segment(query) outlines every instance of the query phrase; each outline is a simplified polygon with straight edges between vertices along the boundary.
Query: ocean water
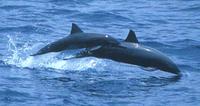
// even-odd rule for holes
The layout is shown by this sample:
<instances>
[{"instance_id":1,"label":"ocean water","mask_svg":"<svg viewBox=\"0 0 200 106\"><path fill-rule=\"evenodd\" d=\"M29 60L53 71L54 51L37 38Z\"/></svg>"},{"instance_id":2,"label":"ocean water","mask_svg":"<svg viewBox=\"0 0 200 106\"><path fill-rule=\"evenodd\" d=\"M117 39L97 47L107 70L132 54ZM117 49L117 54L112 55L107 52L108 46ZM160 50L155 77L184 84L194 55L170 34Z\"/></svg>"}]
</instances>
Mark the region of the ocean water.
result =
<instances>
[{"instance_id":1,"label":"ocean water","mask_svg":"<svg viewBox=\"0 0 200 106\"><path fill-rule=\"evenodd\" d=\"M130 0L1 0L0 3L0 91L0 106L10 105L39 106L51 105L55 106L139 106L200 106L200 14L200 0L194 0ZM63 53L52 53L36 57L29 56L45 45L56 40L69 35L72 22L77 24L86 32L94 32L108 34L118 39L125 39L129 29L134 30L140 42L145 45L155 48L161 51L171 58L179 67L183 76L179 78L171 74L157 70L152 72L146 71L137 66L116 62L111 60L88 57L79 59L63 60L58 57L63 57ZM71 56L70 52L67 56Z\"/></svg>"}]
</instances>

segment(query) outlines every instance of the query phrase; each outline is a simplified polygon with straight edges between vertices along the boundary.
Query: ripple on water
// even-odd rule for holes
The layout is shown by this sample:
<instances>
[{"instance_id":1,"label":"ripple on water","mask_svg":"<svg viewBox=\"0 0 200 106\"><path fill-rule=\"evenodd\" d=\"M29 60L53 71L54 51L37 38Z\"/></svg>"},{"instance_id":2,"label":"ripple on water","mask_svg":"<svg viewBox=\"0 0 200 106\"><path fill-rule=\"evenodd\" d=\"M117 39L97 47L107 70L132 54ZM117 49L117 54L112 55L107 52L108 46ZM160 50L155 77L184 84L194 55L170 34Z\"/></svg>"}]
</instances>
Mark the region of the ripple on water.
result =
<instances>
[{"instance_id":1,"label":"ripple on water","mask_svg":"<svg viewBox=\"0 0 200 106\"><path fill-rule=\"evenodd\" d=\"M12 32L10 31L15 32L29 34L33 33L46 34L47 31L48 33L51 32L53 32L49 29L40 27L32 25L24 25L26 26L22 26L10 27L0 27L0 31L5 33L8 32Z\"/></svg>"},{"instance_id":2,"label":"ripple on water","mask_svg":"<svg viewBox=\"0 0 200 106\"><path fill-rule=\"evenodd\" d=\"M34 6L24 5L2 5L4 6L0 6L0 9L8 11L14 10L18 10L21 9L19 10L23 9L32 8Z\"/></svg>"},{"instance_id":3,"label":"ripple on water","mask_svg":"<svg viewBox=\"0 0 200 106\"><path fill-rule=\"evenodd\" d=\"M125 98L141 96L140 94L151 91L151 90L174 83L181 79L179 78L181 77L175 76L174 77L164 78L151 77L147 78L133 78L126 80L105 80L90 82L84 82L76 83L74 86L75 90L81 90L77 92L80 92L86 95L90 95L99 97L104 97L121 98Z\"/></svg>"},{"instance_id":4,"label":"ripple on water","mask_svg":"<svg viewBox=\"0 0 200 106\"><path fill-rule=\"evenodd\" d=\"M31 96L31 95L28 94L28 93L20 91L20 92L15 90L7 89L3 90L1 90L0 93L1 95L0 100L8 103L13 102L27 102L25 101L30 100Z\"/></svg>"}]
</instances>

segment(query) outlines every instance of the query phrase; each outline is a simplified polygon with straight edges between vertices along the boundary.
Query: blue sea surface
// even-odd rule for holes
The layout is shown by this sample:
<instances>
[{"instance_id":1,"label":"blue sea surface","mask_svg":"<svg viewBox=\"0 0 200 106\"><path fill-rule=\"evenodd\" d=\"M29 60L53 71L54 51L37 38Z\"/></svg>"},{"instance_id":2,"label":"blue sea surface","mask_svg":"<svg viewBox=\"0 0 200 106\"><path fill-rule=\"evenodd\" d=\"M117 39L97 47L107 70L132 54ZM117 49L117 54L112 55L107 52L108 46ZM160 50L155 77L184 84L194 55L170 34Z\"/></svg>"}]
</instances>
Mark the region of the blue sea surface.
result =
<instances>
[{"instance_id":1,"label":"blue sea surface","mask_svg":"<svg viewBox=\"0 0 200 106\"><path fill-rule=\"evenodd\" d=\"M1 0L0 3L0 106L4 106L8 105L13 106L17 105L30 106L114 106L200 106L200 0ZM35 57L29 56L36 52L42 47L47 44L69 35L72 23L76 23L86 32L91 32L108 34L117 39L125 39L130 28L134 30L141 44L146 45L159 50L171 58L177 65L183 75L181 78L165 72L157 70L152 72L147 71L138 66L121 63L106 59L102 59L91 57L87 57L79 59L62 60L63 53L51 53L44 55ZM70 53L65 56L70 56Z\"/></svg>"}]
</instances>

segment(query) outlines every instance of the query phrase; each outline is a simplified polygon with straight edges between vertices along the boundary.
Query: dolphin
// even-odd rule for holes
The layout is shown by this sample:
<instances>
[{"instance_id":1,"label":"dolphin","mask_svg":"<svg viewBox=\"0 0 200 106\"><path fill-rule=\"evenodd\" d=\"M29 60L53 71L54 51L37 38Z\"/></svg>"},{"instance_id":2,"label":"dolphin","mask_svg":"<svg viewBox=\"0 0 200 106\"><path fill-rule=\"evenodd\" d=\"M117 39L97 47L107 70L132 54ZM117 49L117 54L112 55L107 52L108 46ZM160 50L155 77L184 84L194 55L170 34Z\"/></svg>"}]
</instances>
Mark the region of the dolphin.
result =
<instances>
[{"instance_id":1,"label":"dolphin","mask_svg":"<svg viewBox=\"0 0 200 106\"><path fill-rule=\"evenodd\" d=\"M71 33L68 36L51 43L47 45L42 48L36 53L31 55L32 56L40 55L45 54L51 52L59 52L65 50L76 49L80 49L84 48L89 49L97 48L104 45L115 45L119 43L117 40L110 36L105 34L89 33L84 33L76 24L72 23Z\"/></svg>"},{"instance_id":2,"label":"dolphin","mask_svg":"<svg viewBox=\"0 0 200 106\"><path fill-rule=\"evenodd\" d=\"M121 42L117 45L106 45L101 47L97 49L94 49L90 51L84 51L80 53L77 54L75 58L79 58L87 56L93 56L93 57L109 59L116 61L130 64L137 65L148 68L153 68L178 75L180 75L180 71L174 62L169 58L165 55L159 51L150 47L145 46L139 43L138 39L137 39L134 31L130 30L128 35L126 39L123 41L119 41Z\"/></svg>"}]
</instances>

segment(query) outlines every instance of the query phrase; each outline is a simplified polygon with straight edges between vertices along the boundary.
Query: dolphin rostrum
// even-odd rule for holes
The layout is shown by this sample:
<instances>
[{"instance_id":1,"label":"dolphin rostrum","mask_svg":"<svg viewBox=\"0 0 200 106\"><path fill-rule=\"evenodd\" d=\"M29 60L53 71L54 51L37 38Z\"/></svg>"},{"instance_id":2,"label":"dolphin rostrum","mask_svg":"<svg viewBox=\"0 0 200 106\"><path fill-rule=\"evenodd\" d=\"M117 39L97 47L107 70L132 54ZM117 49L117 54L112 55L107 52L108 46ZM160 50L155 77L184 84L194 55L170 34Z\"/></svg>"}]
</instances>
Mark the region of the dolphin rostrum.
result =
<instances>
[{"instance_id":1,"label":"dolphin rostrum","mask_svg":"<svg viewBox=\"0 0 200 106\"><path fill-rule=\"evenodd\" d=\"M115 45L119 43L117 40L110 36L105 34L89 33L84 33L76 24L72 23L72 27L70 35L68 35L68 36L58 40L54 42L49 44L42 48L36 53L30 56L32 56L41 55L46 53L53 52L57 52L65 50L75 49L79 49L84 48L89 49L94 48L99 46L108 45Z\"/></svg>"},{"instance_id":2,"label":"dolphin rostrum","mask_svg":"<svg viewBox=\"0 0 200 106\"><path fill-rule=\"evenodd\" d=\"M143 45L139 43L138 39L137 39L134 31L130 30L126 40L122 41L120 41L120 44L116 45L106 45L101 47L97 49L92 50L79 53L76 58L78 58L88 56L93 56L93 57L109 59L120 62L137 65L149 68L149 67L159 69L164 71L167 72L180 75L180 71L176 65L175 63L162 53L161 52L157 50Z\"/></svg>"}]
</instances>

